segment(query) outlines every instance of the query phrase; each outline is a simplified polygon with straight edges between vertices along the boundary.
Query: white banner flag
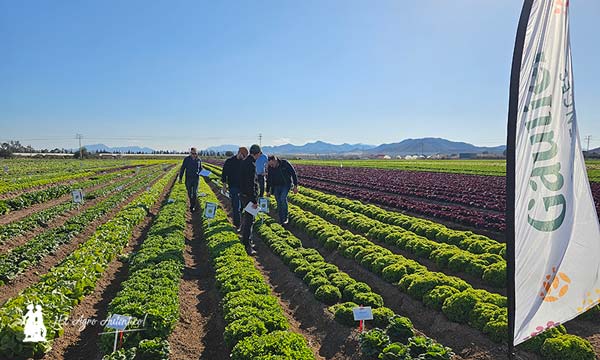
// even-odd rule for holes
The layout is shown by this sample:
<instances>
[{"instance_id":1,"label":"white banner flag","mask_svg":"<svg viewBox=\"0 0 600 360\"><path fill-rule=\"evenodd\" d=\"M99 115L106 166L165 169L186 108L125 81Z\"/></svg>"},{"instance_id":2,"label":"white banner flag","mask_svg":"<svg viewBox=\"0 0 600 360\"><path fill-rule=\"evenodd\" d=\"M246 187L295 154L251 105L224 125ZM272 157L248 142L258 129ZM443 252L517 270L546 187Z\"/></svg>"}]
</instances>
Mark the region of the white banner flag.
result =
<instances>
[{"instance_id":1,"label":"white banner flag","mask_svg":"<svg viewBox=\"0 0 600 360\"><path fill-rule=\"evenodd\" d=\"M518 97L514 138L514 179L508 178L510 192L514 183L514 286L514 345L519 344L531 337L571 319L600 303L600 228L588 180L577 127L574 103L573 80L569 34L568 1L532 0L525 32L523 16L519 31L523 44L518 81ZM519 56L519 34L514 56ZM514 103L514 92L510 99ZM511 137L509 126L509 142Z\"/></svg>"}]
</instances>

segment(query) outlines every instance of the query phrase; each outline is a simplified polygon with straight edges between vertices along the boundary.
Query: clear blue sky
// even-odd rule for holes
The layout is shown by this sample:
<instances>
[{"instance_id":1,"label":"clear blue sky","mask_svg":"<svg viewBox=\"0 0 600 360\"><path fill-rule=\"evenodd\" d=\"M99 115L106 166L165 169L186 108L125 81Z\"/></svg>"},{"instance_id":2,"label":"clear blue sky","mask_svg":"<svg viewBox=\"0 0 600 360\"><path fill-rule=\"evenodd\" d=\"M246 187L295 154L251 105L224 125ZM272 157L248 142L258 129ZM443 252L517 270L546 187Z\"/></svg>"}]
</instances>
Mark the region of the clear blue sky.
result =
<instances>
[{"instance_id":1,"label":"clear blue sky","mask_svg":"<svg viewBox=\"0 0 600 360\"><path fill-rule=\"evenodd\" d=\"M142 145L162 149L184 149L190 145L251 144L262 132L264 144L303 143L317 139L335 143L387 143L409 138L435 136L487 146L505 143L509 74L516 27L522 3L516 0L376 0L170 1L138 0L100 1L0 0L0 140L19 139L36 147L76 147L75 132L84 134L84 143L104 143L108 145ZM571 35L574 66L576 104L581 136L593 135L592 147L600 146L600 39L600 0L572 0L571 5Z\"/></svg>"}]
</instances>

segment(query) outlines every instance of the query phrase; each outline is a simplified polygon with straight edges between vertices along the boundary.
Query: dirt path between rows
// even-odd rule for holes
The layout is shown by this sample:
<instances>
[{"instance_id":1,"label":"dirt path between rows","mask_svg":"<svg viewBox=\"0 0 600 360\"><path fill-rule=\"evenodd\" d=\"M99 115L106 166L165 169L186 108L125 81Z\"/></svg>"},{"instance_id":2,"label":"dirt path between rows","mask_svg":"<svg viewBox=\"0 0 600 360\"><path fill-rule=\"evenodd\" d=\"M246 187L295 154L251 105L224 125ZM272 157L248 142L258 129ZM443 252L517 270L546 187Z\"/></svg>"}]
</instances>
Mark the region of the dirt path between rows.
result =
<instances>
[{"instance_id":1,"label":"dirt path between rows","mask_svg":"<svg viewBox=\"0 0 600 360\"><path fill-rule=\"evenodd\" d=\"M8 299L15 296L24 289L39 281L42 275L48 272L48 270L63 261L63 259L72 253L80 244L84 242L95 232L98 227L114 217L118 212L142 193L147 190L145 188L133 194L125 201L111 211L100 218L95 220L89 224L86 230L73 239L68 243L62 245L52 253L47 255L37 264L29 268L5 285L0 288L0 306ZM158 177L147 186L151 186L162 177Z\"/></svg>"},{"instance_id":2,"label":"dirt path between rows","mask_svg":"<svg viewBox=\"0 0 600 360\"><path fill-rule=\"evenodd\" d=\"M287 267L262 241L258 235L254 233L257 254L254 261L255 266L270 286L272 295L276 296L290 325L292 331L301 335L307 340L309 347L313 352L316 359L348 360L359 359L358 334L355 330L342 325L335 321L332 314L327 310L327 306L316 300L306 285L290 271ZM211 188L218 194L221 206L226 212L231 223L231 204L229 199L223 196L211 184Z\"/></svg>"},{"instance_id":3,"label":"dirt path between rows","mask_svg":"<svg viewBox=\"0 0 600 360\"><path fill-rule=\"evenodd\" d=\"M58 198L30 206L20 210L12 211L0 217L0 225L4 225L10 223L18 221L29 215L42 211L55 206L72 199L72 195L69 193ZM135 175L126 175L128 176L114 178L107 182L90 187L84 189L86 194L96 190L107 186L128 177L132 177ZM54 183L52 186L58 185L60 183Z\"/></svg>"},{"instance_id":4,"label":"dirt path between rows","mask_svg":"<svg viewBox=\"0 0 600 360\"><path fill-rule=\"evenodd\" d=\"M68 184L72 184L77 182L84 181L90 178L110 173L130 169L136 166L131 165L127 165L121 167L113 168L95 173L91 175L78 178L54 182L42 185L36 186L21 190L16 190L0 194L0 200L4 200L13 198L24 194L46 189L57 185ZM94 171L92 168L90 171Z\"/></svg>"},{"instance_id":5,"label":"dirt path between rows","mask_svg":"<svg viewBox=\"0 0 600 360\"><path fill-rule=\"evenodd\" d=\"M60 214L51 220L50 224L45 226L39 226L32 230L24 234L12 238L0 245L0 255L9 251L9 250L24 244L39 234L61 226L73 216L83 212L96 205L116 193L112 192L103 196L95 198L91 200L87 200L79 207ZM61 201L51 201L43 204L52 203L52 205L46 206L44 209L38 210L42 211L54 206L62 204L65 200L69 201L72 195L67 195L67 197ZM91 192L101 188L107 187L116 181L112 181L108 183L96 186L88 190ZM135 179L124 186L125 188L134 184ZM24 217L32 214L39 211L31 211L20 219ZM119 180L123 180L123 178L119 178Z\"/></svg>"},{"instance_id":6,"label":"dirt path between rows","mask_svg":"<svg viewBox=\"0 0 600 360\"><path fill-rule=\"evenodd\" d=\"M43 357L43 360L55 360L68 359L77 360L81 359L94 360L99 360L103 357L98 346L99 340L98 333L103 331L103 327L98 323L108 317L107 306L121 288L121 283L128 278L129 266L127 259L118 258L110 263L96 284L94 291L83 299L83 301L74 308L65 327L63 336L55 340L51 351ZM165 202L174 182L174 177L167 185L143 222L134 228L133 234L122 254L129 254L137 252L161 207ZM88 319L97 320L96 324L86 324L79 319Z\"/></svg>"},{"instance_id":7,"label":"dirt path between rows","mask_svg":"<svg viewBox=\"0 0 600 360\"><path fill-rule=\"evenodd\" d=\"M300 239L305 247L317 249L328 263L336 264L342 270L357 280L369 284L373 290L384 298L385 305L393 310L398 314L410 318L416 329L429 336L446 346L451 347L457 355L468 360L479 360L506 359L506 345L494 343L479 331L470 327L449 321L446 316L439 312L426 307L420 302L403 293L397 288L362 267L352 260L344 258L336 251L330 252L319 245L315 240L310 238L300 229L290 226L289 230ZM540 359L533 354L524 353L519 353L519 359Z\"/></svg>"},{"instance_id":8,"label":"dirt path between rows","mask_svg":"<svg viewBox=\"0 0 600 360\"><path fill-rule=\"evenodd\" d=\"M185 266L179 292L180 318L173 332L169 338L171 349L170 359L175 360L201 359L214 360L224 360L229 359L229 352L225 347L223 337L225 325L220 305L220 296L215 284L215 274L210 264L208 253L201 226L201 212L197 211L192 214L188 213L186 217L187 225L185 236L186 245L184 254Z\"/></svg>"}]
</instances>

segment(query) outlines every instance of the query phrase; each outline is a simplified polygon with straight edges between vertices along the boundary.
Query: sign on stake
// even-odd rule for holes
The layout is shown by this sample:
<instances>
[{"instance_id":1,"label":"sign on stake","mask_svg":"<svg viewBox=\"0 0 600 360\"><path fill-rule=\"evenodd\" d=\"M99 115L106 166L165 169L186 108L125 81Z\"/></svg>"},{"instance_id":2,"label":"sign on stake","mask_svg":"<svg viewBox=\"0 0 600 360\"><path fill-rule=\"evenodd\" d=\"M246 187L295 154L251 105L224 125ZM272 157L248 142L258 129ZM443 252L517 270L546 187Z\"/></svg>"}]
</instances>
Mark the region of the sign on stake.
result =
<instances>
[{"instance_id":1,"label":"sign on stake","mask_svg":"<svg viewBox=\"0 0 600 360\"><path fill-rule=\"evenodd\" d=\"M117 347L117 342L119 333L123 331L127 326L132 317L116 314L112 314L108 321L106 327L109 328L115 329L115 338L114 343L113 352L115 352Z\"/></svg>"},{"instance_id":2,"label":"sign on stake","mask_svg":"<svg viewBox=\"0 0 600 360\"><path fill-rule=\"evenodd\" d=\"M73 203L80 204L84 203L83 202L83 196L84 198L83 192L81 189L77 189L72 191Z\"/></svg>"},{"instance_id":3,"label":"sign on stake","mask_svg":"<svg viewBox=\"0 0 600 360\"><path fill-rule=\"evenodd\" d=\"M359 331L362 332L364 327L364 321L367 320L373 320L372 308L370 307L365 307L361 306L359 307L353 308L353 313L354 319L355 321L359 321Z\"/></svg>"}]
</instances>

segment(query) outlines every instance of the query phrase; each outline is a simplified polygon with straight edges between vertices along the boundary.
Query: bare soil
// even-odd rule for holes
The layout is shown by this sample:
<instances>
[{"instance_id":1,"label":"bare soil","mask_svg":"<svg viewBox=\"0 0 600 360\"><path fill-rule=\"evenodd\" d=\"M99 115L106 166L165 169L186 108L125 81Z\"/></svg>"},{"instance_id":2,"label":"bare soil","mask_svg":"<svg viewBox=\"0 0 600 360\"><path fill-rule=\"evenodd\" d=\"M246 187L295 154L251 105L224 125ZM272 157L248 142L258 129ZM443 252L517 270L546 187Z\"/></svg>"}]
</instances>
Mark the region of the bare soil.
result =
<instances>
[{"instance_id":1,"label":"bare soil","mask_svg":"<svg viewBox=\"0 0 600 360\"><path fill-rule=\"evenodd\" d=\"M59 215L52 220L50 225L40 226L22 235L12 238L0 245L0 254L8 252L11 249L24 244L31 239L43 232L62 226L69 218L94 206L112 194L107 194L107 195L89 200L87 200L78 208L66 212ZM15 222L27 216L36 213L71 200L71 195L69 194L57 199L44 203L35 205L30 208L23 209L20 217ZM88 189L89 192L105 187L115 182L116 180L93 187ZM39 209L36 210L37 205L42 205Z\"/></svg>"},{"instance_id":2,"label":"bare soil","mask_svg":"<svg viewBox=\"0 0 600 360\"><path fill-rule=\"evenodd\" d=\"M100 226L115 216L118 212L146 189L142 189L132 195L125 201L122 204L100 218L95 220L89 224L86 230L73 239L68 243L61 246L52 253L47 255L37 264L31 267L4 286L0 294L0 305L10 298L18 294L19 292L37 282L43 274L47 273L49 269L55 266L61 262L77 248L80 244L86 241L96 230ZM157 177L152 184L159 180Z\"/></svg>"},{"instance_id":3,"label":"bare soil","mask_svg":"<svg viewBox=\"0 0 600 360\"><path fill-rule=\"evenodd\" d=\"M229 358L229 352L224 345L223 336L225 325L221 309L219 305L220 296L215 284L215 274L209 261L208 252L201 227L201 212L197 211L192 214L188 212L187 219L188 226L185 233L186 241L186 246L184 254L185 266L179 292L180 314L180 319L169 339L171 350L171 359L176 360L198 359L225 360Z\"/></svg>"},{"instance_id":4,"label":"bare soil","mask_svg":"<svg viewBox=\"0 0 600 360\"><path fill-rule=\"evenodd\" d=\"M126 259L117 258L110 263L96 284L94 291L83 299L83 301L74 308L65 327L63 336L56 339L50 352L43 357L44 360L77 359L99 360L103 357L98 346L99 338L99 332L103 332L103 327L99 323L83 326L73 323L79 319L96 319L98 322L108 317L107 306L121 288L120 284L128 278L129 264ZM134 228L133 235L122 254L129 254L137 252L148 232L156 215L165 201L175 179L167 185L157 201L150 211L145 220Z\"/></svg>"}]
</instances>

